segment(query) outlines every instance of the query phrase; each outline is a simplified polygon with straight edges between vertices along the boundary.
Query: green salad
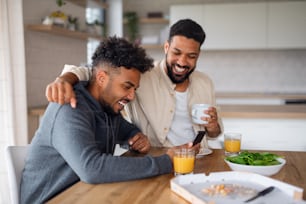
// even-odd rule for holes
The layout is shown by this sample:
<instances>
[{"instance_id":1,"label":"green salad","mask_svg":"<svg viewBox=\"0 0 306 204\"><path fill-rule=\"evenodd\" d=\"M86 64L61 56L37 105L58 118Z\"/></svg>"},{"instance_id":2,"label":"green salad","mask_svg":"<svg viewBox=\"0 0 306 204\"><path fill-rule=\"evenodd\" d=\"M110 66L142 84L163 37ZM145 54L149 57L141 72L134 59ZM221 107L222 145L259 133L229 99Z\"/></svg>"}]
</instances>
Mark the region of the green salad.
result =
<instances>
[{"instance_id":1,"label":"green salad","mask_svg":"<svg viewBox=\"0 0 306 204\"><path fill-rule=\"evenodd\" d=\"M226 160L231 162L234 163L248 165L259 166L263 166L276 165L281 163L276 159L282 157L275 154L270 153L266 152L260 153L253 153L246 151L244 151L239 154L240 155L234 156L229 156L225 158Z\"/></svg>"}]
</instances>

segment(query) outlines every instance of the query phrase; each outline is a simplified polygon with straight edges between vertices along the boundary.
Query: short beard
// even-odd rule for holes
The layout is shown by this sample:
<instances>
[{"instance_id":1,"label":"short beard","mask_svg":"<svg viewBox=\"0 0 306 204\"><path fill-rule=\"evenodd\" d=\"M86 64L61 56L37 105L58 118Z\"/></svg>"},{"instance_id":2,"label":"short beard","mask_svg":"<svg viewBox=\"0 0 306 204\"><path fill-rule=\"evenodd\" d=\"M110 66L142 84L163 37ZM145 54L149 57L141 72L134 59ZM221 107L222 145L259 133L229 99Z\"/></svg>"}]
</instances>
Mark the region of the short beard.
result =
<instances>
[{"instance_id":1,"label":"short beard","mask_svg":"<svg viewBox=\"0 0 306 204\"><path fill-rule=\"evenodd\" d=\"M175 74L173 74L171 65L169 64L168 63L166 59L166 62L167 74L172 82L172 83L177 84L183 83L184 81L188 79L191 74L192 74L195 69L195 68L190 71L186 74L185 75L183 78L177 78L176 79ZM167 60L167 56L166 54L166 58Z\"/></svg>"},{"instance_id":2,"label":"short beard","mask_svg":"<svg viewBox=\"0 0 306 204\"><path fill-rule=\"evenodd\" d=\"M100 99L100 104L103 110L109 115L117 115L120 113L116 113L111 106L111 105L106 102L102 99Z\"/></svg>"}]
</instances>

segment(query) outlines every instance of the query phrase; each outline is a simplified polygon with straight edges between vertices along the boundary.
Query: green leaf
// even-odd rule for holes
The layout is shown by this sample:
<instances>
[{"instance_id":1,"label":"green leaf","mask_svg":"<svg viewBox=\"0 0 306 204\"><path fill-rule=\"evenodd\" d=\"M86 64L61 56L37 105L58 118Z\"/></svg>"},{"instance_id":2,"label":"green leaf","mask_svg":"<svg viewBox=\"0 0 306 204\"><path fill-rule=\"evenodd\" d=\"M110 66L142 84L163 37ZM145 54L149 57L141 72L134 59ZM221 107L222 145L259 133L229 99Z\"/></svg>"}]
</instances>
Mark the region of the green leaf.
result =
<instances>
[{"instance_id":1,"label":"green leaf","mask_svg":"<svg viewBox=\"0 0 306 204\"><path fill-rule=\"evenodd\" d=\"M275 165L280 164L280 162L276 159L281 157L277 155L267 152L260 153L256 152L252 153L247 151L244 151L239 154L240 155L226 157L226 161L227 160L233 163L248 165L261 166Z\"/></svg>"}]
</instances>

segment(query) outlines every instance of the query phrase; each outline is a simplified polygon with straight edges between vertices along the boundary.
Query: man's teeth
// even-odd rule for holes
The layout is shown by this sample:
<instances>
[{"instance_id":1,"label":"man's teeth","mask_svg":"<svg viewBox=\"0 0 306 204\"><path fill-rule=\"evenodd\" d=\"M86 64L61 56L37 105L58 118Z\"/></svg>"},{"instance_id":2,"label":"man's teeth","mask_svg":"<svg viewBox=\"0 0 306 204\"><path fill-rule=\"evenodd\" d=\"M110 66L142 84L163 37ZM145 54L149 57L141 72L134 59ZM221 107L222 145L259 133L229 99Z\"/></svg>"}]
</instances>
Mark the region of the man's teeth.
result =
<instances>
[{"instance_id":1,"label":"man's teeth","mask_svg":"<svg viewBox=\"0 0 306 204\"><path fill-rule=\"evenodd\" d=\"M124 102L120 101L118 103L122 106L124 107L126 104Z\"/></svg>"},{"instance_id":2,"label":"man's teeth","mask_svg":"<svg viewBox=\"0 0 306 204\"><path fill-rule=\"evenodd\" d=\"M175 67L175 71L179 73L181 73L185 71L185 69L183 68Z\"/></svg>"}]
</instances>

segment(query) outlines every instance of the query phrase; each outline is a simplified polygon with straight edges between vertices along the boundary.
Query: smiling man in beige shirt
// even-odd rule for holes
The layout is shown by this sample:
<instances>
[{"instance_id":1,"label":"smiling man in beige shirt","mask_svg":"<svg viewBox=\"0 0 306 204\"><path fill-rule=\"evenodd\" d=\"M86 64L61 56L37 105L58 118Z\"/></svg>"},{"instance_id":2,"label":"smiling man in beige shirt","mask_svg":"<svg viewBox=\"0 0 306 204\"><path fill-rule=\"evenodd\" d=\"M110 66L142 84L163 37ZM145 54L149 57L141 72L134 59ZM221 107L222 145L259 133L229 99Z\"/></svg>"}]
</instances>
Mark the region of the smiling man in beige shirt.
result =
<instances>
[{"instance_id":1,"label":"smiling man in beige shirt","mask_svg":"<svg viewBox=\"0 0 306 204\"><path fill-rule=\"evenodd\" d=\"M193 140L199 130L205 130L207 138L216 138L222 133L223 127L222 122L215 107L216 105L213 82L206 74L195 70L197 61L200 54L200 48L205 39L205 33L200 25L189 19L182 19L171 26L168 40L164 45L165 58L160 62L156 63L153 70L142 75L139 89L137 91L136 98L131 104L126 107L126 111L130 120L134 123L148 136L152 146L158 146L169 147L187 143ZM71 84L75 83L79 80L88 80L91 75L91 69L87 68L66 65L64 69L63 74L47 87L46 94L49 101L57 102L62 104L69 102L74 106L76 103ZM191 118L191 106L196 103L204 103L212 105L206 113L210 116L204 118L208 123L203 125L193 124Z\"/></svg>"}]
</instances>

